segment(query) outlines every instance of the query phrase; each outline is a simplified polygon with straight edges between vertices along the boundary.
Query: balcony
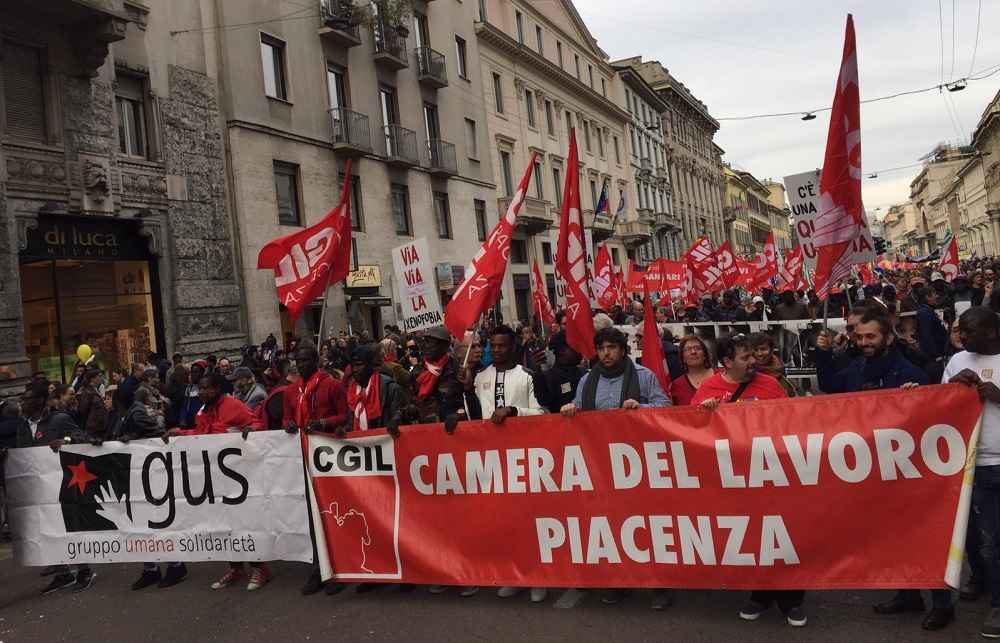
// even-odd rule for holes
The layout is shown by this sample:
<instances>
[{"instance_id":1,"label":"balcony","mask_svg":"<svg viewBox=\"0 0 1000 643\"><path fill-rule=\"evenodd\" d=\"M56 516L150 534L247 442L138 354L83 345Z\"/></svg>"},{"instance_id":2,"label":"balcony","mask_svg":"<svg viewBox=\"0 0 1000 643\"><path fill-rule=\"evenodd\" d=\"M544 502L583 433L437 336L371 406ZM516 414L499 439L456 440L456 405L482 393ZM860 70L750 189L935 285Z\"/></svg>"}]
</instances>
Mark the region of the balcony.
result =
<instances>
[{"instance_id":1,"label":"balcony","mask_svg":"<svg viewBox=\"0 0 1000 643\"><path fill-rule=\"evenodd\" d=\"M390 165L403 168L413 167L419 164L416 133L414 131L397 124L391 124L384 128L384 141L386 162Z\"/></svg>"},{"instance_id":2,"label":"balcony","mask_svg":"<svg viewBox=\"0 0 1000 643\"><path fill-rule=\"evenodd\" d=\"M664 181L669 182L670 179L668 167L664 166L660 166L655 169L655 173L658 178Z\"/></svg>"},{"instance_id":3,"label":"balcony","mask_svg":"<svg viewBox=\"0 0 1000 643\"><path fill-rule=\"evenodd\" d=\"M644 158L640 160L640 175L651 176L653 169L653 161L649 158Z\"/></svg>"},{"instance_id":4,"label":"balcony","mask_svg":"<svg viewBox=\"0 0 1000 643\"><path fill-rule=\"evenodd\" d=\"M345 108L336 108L329 110L333 127L333 143L334 151L349 156L355 156L372 152L371 137L368 116Z\"/></svg>"},{"instance_id":5,"label":"balcony","mask_svg":"<svg viewBox=\"0 0 1000 643\"><path fill-rule=\"evenodd\" d=\"M526 197L516 219L516 228L522 230L531 235L544 232L555 223L554 216L550 211L547 202L533 197ZM502 218L505 214L510 204L510 197L498 198L498 210Z\"/></svg>"},{"instance_id":6,"label":"balcony","mask_svg":"<svg viewBox=\"0 0 1000 643\"><path fill-rule=\"evenodd\" d=\"M654 216L653 226L655 231L665 229L669 231L681 229L680 221L677 217L667 212L656 212Z\"/></svg>"},{"instance_id":7,"label":"balcony","mask_svg":"<svg viewBox=\"0 0 1000 643\"><path fill-rule=\"evenodd\" d=\"M619 226L619 235L627 247L632 248L644 245L652 239L652 233L648 223L641 221L630 221Z\"/></svg>"},{"instance_id":8,"label":"balcony","mask_svg":"<svg viewBox=\"0 0 1000 643\"><path fill-rule=\"evenodd\" d=\"M637 214L639 220L651 225L655 222L655 217L653 209L648 207L641 207L637 209Z\"/></svg>"},{"instance_id":9,"label":"balcony","mask_svg":"<svg viewBox=\"0 0 1000 643\"><path fill-rule=\"evenodd\" d=\"M355 14L355 6L352 0L320 0L320 15L323 25L319 30L319 35L326 40L342 48L350 48L361 44L361 37Z\"/></svg>"},{"instance_id":10,"label":"balcony","mask_svg":"<svg viewBox=\"0 0 1000 643\"><path fill-rule=\"evenodd\" d=\"M454 144L440 139L431 139L427 141L428 161L428 167L431 174L436 176L445 177L453 176L458 173L457 169L456 152Z\"/></svg>"},{"instance_id":11,"label":"balcony","mask_svg":"<svg viewBox=\"0 0 1000 643\"><path fill-rule=\"evenodd\" d=\"M374 49L374 61L389 70L396 71L408 67L406 44L406 39L398 34L396 29L376 22L372 29Z\"/></svg>"},{"instance_id":12,"label":"balcony","mask_svg":"<svg viewBox=\"0 0 1000 643\"><path fill-rule=\"evenodd\" d=\"M7 0L2 3L4 10L23 17L26 25L30 22L32 27L43 28L53 27L72 41L74 47L73 63L76 67L73 72L92 78L97 76L100 68L107 60L110 44L124 39L129 20L144 26L148 13L146 7L127 5L121 0L46 0L42 3L35 0Z\"/></svg>"},{"instance_id":13,"label":"balcony","mask_svg":"<svg viewBox=\"0 0 1000 643\"><path fill-rule=\"evenodd\" d=\"M434 89L440 89L448 86L448 81L446 67L446 60L444 55L428 47L419 47L414 50L417 66L417 78L421 84Z\"/></svg>"},{"instance_id":14,"label":"balcony","mask_svg":"<svg viewBox=\"0 0 1000 643\"><path fill-rule=\"evenodd\" d=\"M594 243L598 243L612 236L614 232L613 217L603 214L601 214L594 217L591 230Z\"/></svg>"}]
</instances>

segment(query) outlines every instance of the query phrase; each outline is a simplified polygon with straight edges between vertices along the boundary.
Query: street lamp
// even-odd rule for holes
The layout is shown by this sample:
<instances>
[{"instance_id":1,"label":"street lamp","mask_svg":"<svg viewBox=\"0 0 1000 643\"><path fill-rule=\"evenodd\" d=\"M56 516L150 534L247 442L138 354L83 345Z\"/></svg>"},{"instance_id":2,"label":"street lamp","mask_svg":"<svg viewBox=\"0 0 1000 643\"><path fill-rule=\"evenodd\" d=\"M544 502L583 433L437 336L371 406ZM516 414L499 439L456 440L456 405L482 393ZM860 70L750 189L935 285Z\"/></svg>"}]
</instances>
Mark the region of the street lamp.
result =
<instances>
[{"instance_id":1,"label":"street lamp","mask_svg":"<svg viewBox=\"0 0 1000 643\"><path fill-rule=\"evenodd\" d=\"M802 116L801 120L805 121L809 121L814 119L817 117L811 112L807 112Z\"/></svg>"}]
</instances>

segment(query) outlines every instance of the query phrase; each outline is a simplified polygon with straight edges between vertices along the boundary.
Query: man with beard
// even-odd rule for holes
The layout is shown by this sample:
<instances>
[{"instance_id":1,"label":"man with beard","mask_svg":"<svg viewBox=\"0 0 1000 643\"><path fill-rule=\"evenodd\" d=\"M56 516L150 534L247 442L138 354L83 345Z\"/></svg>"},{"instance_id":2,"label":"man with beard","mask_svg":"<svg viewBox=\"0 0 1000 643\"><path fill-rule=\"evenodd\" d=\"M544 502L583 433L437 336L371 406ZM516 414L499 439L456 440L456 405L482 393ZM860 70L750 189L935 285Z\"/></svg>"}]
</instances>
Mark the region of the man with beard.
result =
<instances>
[{"instance_id":1,"label":"man with beard","mask_svg":"<svg viewBox=\"0 0 1000 643\"><path fill-rule=\"evenodd\" d=\"M905 359L894 345L894 336L891 324L887 318L876 310L868 309L854 328L854 336L862 355L854 359L844 368L838 369L834 363L833 353L830 349L832 344L829 333L821 333L817 339L816 363L819 387L824 393L838 393L867 390L897 388L907 385L927 384L928 380L926 373Z\"/></svg>"},{"instance_id":2,"label":"man with beard","mask_svg":"<svg viewBox=\"0 0 1000 643\"><path fill-rule=\"evenodd\" d=\"M614 327L600 329L594 336L594 345L597 352L597 360L589 373L580 380L574 399L559 410L564 417L574 417L578 411L621 409L657 408L671 406L671 401L661 387L652 371L633 362L627 355L627 338L622 331ZM653 598L652 609L664 610L672 604L672 592L668 589L657 592ZM605 590L601 601L606 604L616 604L624 598L627 590L619 588Z\"/></svg>"},{"instance_id":3,"label":"man with beard","mask_svg":"<svg viewBox=\"0 0 1000 643\"><path fill-rule=\"evenodd\" d=\"M242 366L235 369L232 376L235 382L234 389L234 394L235 398L242 402L252 411L256 411L257 407L267 399L267 392L263 386L257 380L253 372L250 368Z\"/></svg>"},{"instance_id":4,"label":"man with beard","mask_svg":"<svg viewBox=\"0 0 1000 643\"><path fill-rule=\"evenodd\" d=\"M724 369L706 380L698 389L690 404L713 410L723 403L743 403L762 400L787 398L787 394L775 378L758 370L758 364L750 337L741 334L733 336L723 336L718 340L717 351ZM804 601L805 592L801 590L755 590L751 593L749 601L740 611L739 615L743 620L756 621L771 605L776 604L790 626L803 628L807 623L807 618L802 606Z\"/></svg>"},{"instance_id":5,"label":"man with beard","mask_svg":"<svg viewBox=\"0 0 1000 643\"><path fill-rule=\"evenodd\" d=\"M540 404L552 413L558 413L563 406L572 402L575 398L579 382L587 370L580 365L583 357L568 344L565 331L560 331L551 338L549 345L555 356L554 367L533 372L535 395Z\"/></svg>"},{"instance_id":6,"label":"man with beard","mask_svg":"<svg viewBox=\"0 0 1000 643\"><path fill-rule=\"evenodd\" d=\"M347 422L347 398L344 386L325 371L319 369L319 353L314 343L306 339L297 344L295 355L296 365L300 378L294 388L287 389L284 395L284 422L289 432L295 432L300 429L306 432L319 432L333 435ZM318 565L314 564L310 575L300 592L304 595L315 594L324 587ZM327 594L333 594L343 589L343 585L332 582L327 585Z\"/></svg>"}]
</instances>

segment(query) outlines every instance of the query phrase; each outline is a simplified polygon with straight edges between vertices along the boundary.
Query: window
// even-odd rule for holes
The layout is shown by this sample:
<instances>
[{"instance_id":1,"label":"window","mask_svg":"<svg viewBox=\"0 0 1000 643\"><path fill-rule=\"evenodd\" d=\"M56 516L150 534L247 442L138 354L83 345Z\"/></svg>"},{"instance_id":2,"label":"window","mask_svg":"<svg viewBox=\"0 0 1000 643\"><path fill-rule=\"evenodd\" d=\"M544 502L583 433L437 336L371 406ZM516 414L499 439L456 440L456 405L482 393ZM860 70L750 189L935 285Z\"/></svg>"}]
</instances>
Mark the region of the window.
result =
<instances>
[{"instance_id":1,"label":"window","mask_svg":"<svg viewBox=\"0 0 1000 643\"><path fill-rule=\"evenodd\" d=\"M598 147L599 156L602 158L605 158L605 152L603 140L603 129L600 127L596 127L595 131Z\"/></svg>"},{"instance_id":2,"label":"window","mask_svg":"<svg viewBox=\"0 0 1000 643\"><path fill-rule=\"evenodd\" d=\"M495 104L496 112L501 114L504 112L503 93L502 82L500 74L496 73L493 73L493 85L495 97Z\"/></svg>"},{"instance_id":3,"label":"window","mask_svg":"<svg viewBox=\"0 0 1000 643\"><path fill-rule=\"evenodd\" d=\"M350 210L352 229L356 231L363 231L363 224L362 193L360 183L360 176L354 174L351 179ZM338 173L338 185L342 186L345 179L343 172Z\"/></svg>"},{"instance_id":4,"label":"window","mask_svg":"<svg viewBox=\"0 0 1000 643\"><path fill-rule=\"evenodd\" d=\"M627 87L625 91L626 99L626 108L630 115L633 113L631 98L631 94Z\"/></svg>"},{"instance_id":5,"label":"window","mask_svg":"<svg viewBox=\"0 0 1000 643\"><path fill-rule=\"evenodd\" d=\"M44 100L42 52L36 48L0 41L3 62L0 66L2 70L2 90L3 105L6 117L6 134L13 137L30 141L44 142L46 138L45 107Z\"/></svg>"},{"instance_id":6,"label":"window","mask_svg":"<svg viewBox=\"0 0 1000 643\"><path fill-rule=\"evenodd\" d=\"M557 54L558 64L561 70L564 66L563 59L563 49L561 41L557 41Z\"/></svg>"},{"instance_id":7,"label":"window","mask_svg":"<svg viewBox=\"0 0 1000 643\"><path fill-rule=\"evenodd\" d=\"M285 46L283 42L265 34L261 34L261 53L263 70L265 94L270 97L283 100L287 100L285 64Z\"/></svg>"},{"instance_id":8,"label":"window","mask_svg":"<svg viewBox=\"0 0 1000 643\"><path fill-rule=\"evenodd\" d=\"M348 106L345 85L344 72L342 68L328 64L327 72L328 86L328 97L330 109L344 108Z\"/></svg>"},{"instance_id":9,"label":"window","mask_svg":"<svg viewBox=\"0 0 1000 643\"><path fill-rule=\"evenodd\" d=\"M547 99L544 102L545 108L545 112L547 128L547 131L550 136L555 136L555 132L553 110L552 102Z\"/></svg>"},{"instance_id":10,"label":"window","mask_svg":"<svg viewBox=\"0 0 1000 643\"><path fill-rule=\"evenodd\" d=\"M589 121L584 120L583 123L584 136L585 144L585 148L587 152L591 152L591 146L590 125Z\"/></svg>"},{"instance_id":11,"label":"window","mask_svg":"<svg viewBox=\"0 0 1000 643\"><path fill-rule=\"evenodd\" d=\"M396 235L411 235L411 220L408 188L406 185L396 184L392 184L390 189L391 207L396 229Z\"/></svg>"},{"instance_id":12,"label":"window","mask_svg":"<svg viewBox=\"0 0 1000 643\"><path fill-rule=\"evenodd\" d=\"M466 118L465 123L466 151L468 158L478 160L478 147L477 130L476 121Z\"/></svg>"},{"instance_id":13,"label":"window","mask_svg":"<svg viewBox=\"0 0 1000 643\"><path fill-rule=\"evenodd\" d=\"M122 154L138 157L147 157L147 149L145 107L143 81L139 78L127 76L118 76L117 81L116 96L119 137L119 149Z\"/></svg>"},{"instance_id":14,"label":"window","mask_svg":"<svg viewBox=\"0 0 1000 643\"><path fill-rule=\"evenodd\" d=\"M488 16L487 11L486 0L479 0L478 6L479 14L479 21L484 23L488 21Z\"/></svg>"},{"instance_id":15,"label":"window","mask_svg":"<svg viewBox=\"0 0 1000 643\"><path fill-rule=\"evenodd\" d=\"M567 110L566 115L567 141L569 139L573 129L573 117L571 112Z\"/></svg>"},{"instance_id":16,"label":"window","mask_svg":"<svg viewBox=\"0 0 1000 643\"><path fill-rule=\"evenodd\" d=\"M526 111L527 123L529 127L534 128L536 127L535 109L534 100L534 93L530 90L525 89Z\"/></svg>"},{"instance_id":17,"label":"window","mask_svg":"<svg viewBox=\"0 0 1000 643\"><path fill-rule=\"evenodd\" d=\"M475 220L478 240L482 242L486 241L488 230L486 215L486 205L484 200L475 199L474 202Z\"/></svg>"},{"instance_id":18,"label":"window","mask_svg":"<svg viewBox=\"0 0 1000 643\"><path fill-rule=\"evenodd\" d=\"M618 263L618 248L612 248L611 251L611 263L615 264L617 267Z\"/></svg>"},{"instance_id":19,"label":"window","mask_svg":"<svg viewBox=\"0 0 1000 643\"><path fill-rule=\"evenodd\" d=\"M439 238L452 239L452 232L450 216L448 194L441 192L434 192L433 197L434 212Z\"/></svg>"},{"instance_id":20,"label":"window","mask_svg":"<svg viewBox=\"0 0 1000 643\"><path fill-rule=\"evenodd\" d=\"M580 79L580 62L579 55L575 54L574 53L575 68L575 72L577 79Z\"/></svg>"},{"instance_id":21,"label":"window","mask_svg":"<svg viewBox=\"0 0 1000 643\"><path fill-rule=\"evenodd\" d=\"M533 182L535 186L535 197L540 200L544 199L544 194L542 178L542 162L536 159L533 169Z\"/></svg>"},{"instance_id":22,"label":"window","mask_svg":"<svg viewBox=\"0 0 1000 643\"><path fill-rule=\"evenodd\" d=\"M543 32L540 26L536 25L535 29L537 48L537 50L540 55L544 55L543 36Z\"/></svg>"},{"instance_id":23,"label":"window","mask_svg":"<svg viewBox=\"0 0 1000 643\"><path fill-rule=\"evenodd\" d=\"M593 68L592 65L588 65L588 73L589 85L593 90L594 84Z\"/></svg>"},{"instance_id":24,"label":"window","mask_svg":"<svg viewBox=\"0 0 1000 643\"><path fill-rule=\"evenodd\" d=\"M602 77L601 80L601 90L602 96L607 97L607 92L606 79Z\"/></svg>"},{"instance_id":25,"label":"window","mask_svg":"<svg viewBox=\"0 0 1000 643\"><path fill-rule=\"evenodd\" d=\"M524 34L523 15L519 11L515 11L515 19L516 23L517 39L520 44L524 45Z\"/></svg>"},{"instance_id":26,"label":"window","mask_svg":"<svg viewBox=\"0 0 1000 643\"><path fill-rule=\"evenodd\" d=\"M552 247L550 242L542 242L542 247L543 265L552 265L553 262Z\"/></svg>"},{"instance_id":27,"label":"window","mask_svg":"<svg viewBox=\"0 0 1000 643\"><path fill-rule=\"evenodd\" d=\"M592 199L593 209L596 210L597 202L598 198L598 194L596 186L596 181L592 179L589 182Z\"/></svg>"},{"instance_id":28,"label":"window","mask_svg":"<svg viewBox=\"0 0 1000 643\"><path fill-rule=\"evenodd\" d=\"M273 166L278 214L278 220L281 225L297 226L302 225L300 209L298 179L299 169L297 165L282 162L274 161Z\"/></svg>"},{"instance_id":29,"label":"window","mask_svg":"<svg viewBox=\"0 0 1000 643\"><path fill-rule=\"evenodd\" d=\"M510 259L513 264L528 264L527 253L527 245L525 240L521 239L512 239L510 247Z\"/></svg>"},{"instance_id":30,"label":"window","mask_svg":"<svg viewBox=\"0 0 1000 643\"><path fill-rule=\"evenodd\" d=\"M461 37L456 35L456 57L458 69L458 74L461 78L466 79L468 78L467 65L467 60L466 41Z\"/></svg>"},{"instance_id":31,"label":"window","mask_svg":"<svg viewBox=\"0 0 1000 643\"><path fill-rule=\"evenodd\" d=\"M505 195L511 197L514 195L513 184L510 153L501 149L500 154L502 179L504 183Z\"/></svg>"},{"instance_id":32,"label":"window","mask_svg":"<svg viewBox=\"0 0 1000 643\"><path fill-rule=\"evenodd\" d=\"M619 139L615 134L613 137L613 144L614 148L615 160L617 164L621 164L621 159L620 152Z\"/></svg>"},{"instance_id":33,"label":"window","mask_svg":"<svg viewBox=\"0 0 1000 643\"><path fill-rule=\"evenodd\" d=\"M561 178L561 173L559 168L553 168L552 172L554 187L555 199L557 207L561 208L562 204L562 194L563 186Z\"/></svg>"}]
</instances>

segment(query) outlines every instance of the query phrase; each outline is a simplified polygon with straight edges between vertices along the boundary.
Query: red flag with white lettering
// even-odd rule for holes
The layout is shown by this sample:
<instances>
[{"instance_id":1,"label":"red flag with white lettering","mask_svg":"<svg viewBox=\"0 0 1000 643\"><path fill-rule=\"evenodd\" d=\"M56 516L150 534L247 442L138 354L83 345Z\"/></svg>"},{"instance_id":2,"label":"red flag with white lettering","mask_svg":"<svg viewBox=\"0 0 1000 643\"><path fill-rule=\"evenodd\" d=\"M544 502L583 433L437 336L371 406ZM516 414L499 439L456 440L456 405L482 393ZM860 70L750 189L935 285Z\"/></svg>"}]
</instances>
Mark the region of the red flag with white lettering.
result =
<instances>
[{"instance_id":1,"label":"red flag with white lettering","mask_svg":"<svg viewBox=\"0 0 1000 643\"><path fill-rule=\"evenodd\" d=\"M602 244L597 251L594 261L594 276L593 280L594 296L600 308L608 310L614 305L619 298L619 294L617 290L617 281L615 277L610 254L606 246Z\"/></svg>"},{"instance_id":2,"label":"red flag with white lettering","mask_svg":"<svg viewBox=\"0 0 1000 643\"><path fill-rule=\"evenodd\" d=\"M716 264L722 273L722 280L726 288L732 288L739 285L740 273L739 267L737 266L735 257L733 254L728 240L721 244L715 252L715 258Z\"/></svg>"},{"instance_id":3,"label":"red flag with white lettering","mask_svg":"<svg viewBox=\"0 0 1000 643\"><path fill-rule=\"evenodd\" d=\"M555 315L552 308L546 291L546 287L536 258L533 267L532 282L532 286L534 302L534 308L542 324L546 326L550 326L555 323Z\"/></svg>"},{"instance_id":4,"label":"red flag with white lettering","mask_svg":"<svg viewBox=\"0 0 1000 643\"><path fill-rule=\"evenodd\" d=\"M506 272L510 250L510 245L518 213L526 195L532 175L537 154L533 153L516 192L511 200L504 216L500 219L466 269L466 276L446 307L444 315L445 325L454 338L463 339L466 331L474 326L482 314L495 304L500 294L503 278Z\"/></svg>"},{"instance_id":5,"label":"red flag with white lettering","mask_svg":"<svg viewBox=\"0 0 1000 643\"><path fill-rule=\"evenodd\" d=\"M939 268L946 281L950 283L957 275L959 270L958 251L956 237L952 234L949 241L945 246L939 266Z\"/></svg>"},{"instance_id":6,"label":"red flag with white lettering","mask_svg":"<svg viewBox=\"0 0 1000 643\"><path fill-rule=\"evenodd\" d=\"M763 252L756 255L753 267L752 286L748 289L752 291L757 291L770 286L771 279L778 276L778 270L776 254L773 237L771 232L765 244Z\"/></svg>"},{"instance_id":7,"label":"red flag with white lettering","mask_svg":"<svg viewBox=\"0 0 1000 643\"><path fill-rule=\"evenodd\" d=\"M685 253L683 258L691 270L693 287L696 294L700 295L721 292L725 287L722 270L718 266L716 260L716 254L711 242L708 238L703 236L697 239Z\"/></svg>"},{"instance_id":8,"label":"red flag with white lettering","mask_svg":"<svg viewBox=\"0 0 1000 643\"><path fill-rule=\"evenodd\" d=\"M665 366L665 360L658 328L652 303L652 299L648 283L644 283L644 306L643 335L641 343L642 353L642 365L653 372L665 393L669 394L670 386L670 377Z\"/></svg>"},{"instance_id":9,"label":"red flag with white lettering","mask_svg":"<svg viewBox=\"0 0 1000 643\"><path fill-rule=\"evenodd\" d=\"M624 268L620 268L617 266L613 266L616 275L617 285L617 291L619 299L618 303L625 309L630 305L630 298L627 286L628 278L625 273ZM632 266L631 259L629 262L630 270Z\"/></svg>"},{"instance_id":10,"label":"red flag with white lettering","mask_svg":"<svg viewBox=\"0 0 1000 643\"><path fill-rule=\"evenodd\" d=\"M338 204L322 219L312 226L269 242L258 253L258 269L270 269L275 271L275 283L279 300L287 308L292 319L296 320L304 308L325 292L330 284L345 280L350 270L351 241L350 200L351 160L347 159L345 166L345 178Z\"/></svg>"},{"instance_id":11,"label":"red flag with white lettering","mask_svg":"<svg viewBox=\"0 0 1000 643\"><path fill-rule=\"evenodd\" d=\"M567 164L557 249L556 270L566 283L565 319L567 331L567 343L584 357L589 359L596 354L593 344L594 328L587 280L586 251L582 221L580 214L579 175L579 160L574 128L570 133L569 155Z\"/></svg>"},{"instance_id":12,"label":"red flag with white lettering","mask_svg":"<svg viewBox=\"0 0 1000 643\"><path fill-rule=\"evenodd\" d=\"M803 265L802 246L796 246L793 250L786 254L780 267L778 273L778 291L781 292L799 290L803 281L802 273Z\"/></svg>"},{"instance_id":13,"label":"red flag with white lettering","mask_svg":"<svg viewBox=\"0 0 1000 643\"><path fill-rule=\"evenodd\" d=\"M815 275L815 291L821 299L826 298L830 288L851 275L853 253L852 244L862 235L866 227L861 190L860 104L857 57L853 17L848 13L842 57L832 107L824 161L820 182L819 212L815 220L815 230L812 239L817 252Z\"/></svg>"}]
</instances>

